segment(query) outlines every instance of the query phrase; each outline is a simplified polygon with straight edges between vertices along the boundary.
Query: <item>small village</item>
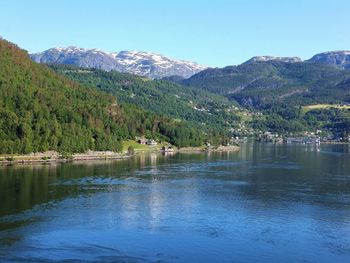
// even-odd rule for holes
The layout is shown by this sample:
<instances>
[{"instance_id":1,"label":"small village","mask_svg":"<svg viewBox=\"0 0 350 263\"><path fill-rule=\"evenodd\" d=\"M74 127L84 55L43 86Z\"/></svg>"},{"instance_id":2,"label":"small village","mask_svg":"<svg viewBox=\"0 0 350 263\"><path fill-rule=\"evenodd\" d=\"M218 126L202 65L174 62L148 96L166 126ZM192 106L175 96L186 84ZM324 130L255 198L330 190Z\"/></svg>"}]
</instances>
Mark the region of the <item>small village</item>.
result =
<instances>
[{"instance_id":1,"label":"small village","mask_svg":"<svg viewBox=\"0 0 350 263\"><path fill-rule=\"evenodd\" d=\"M350 134L343 135L345 134L326 134L320 130L315 131L317 132L307 132L300 134L287 134L283 135L278 133L268 131L264 132L260 131L260 132L249 131L248 133L244 133L239 135L235 134L231 139L231 143L240 143L249 141L253 141L275 143L300 144L309 144L332 143L350 143Z\"/></svg>"}]
</instances>

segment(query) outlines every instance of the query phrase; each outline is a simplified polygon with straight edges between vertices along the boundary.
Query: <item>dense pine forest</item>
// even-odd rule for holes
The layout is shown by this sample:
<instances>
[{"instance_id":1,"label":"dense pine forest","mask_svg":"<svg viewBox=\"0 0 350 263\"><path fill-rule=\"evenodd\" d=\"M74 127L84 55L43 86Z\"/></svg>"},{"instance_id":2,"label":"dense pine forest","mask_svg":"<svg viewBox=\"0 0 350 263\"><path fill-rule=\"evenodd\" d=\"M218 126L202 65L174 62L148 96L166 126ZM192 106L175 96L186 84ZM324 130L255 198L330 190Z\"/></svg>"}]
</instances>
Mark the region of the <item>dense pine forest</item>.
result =
<instances>
[{"instance_id":1,"label":"dense pine forest","mask_svg":"<svg viewBox=\"0 0 350 263\"><path fill-rule=\"evenodd\" d=\"M56 150L60 152L83 152L87 150L107 150L120 151L122 147L122 141L126 139L132 139L136 136L146 135L147 137L167 141L179 147L202 145L208 138L219 143L222 134L215 131L207 133L183 121L176 120L143 110L136 106L128 104L121 104L114 96L106 94L91 87L85 87L54 72L46 66L37 64L30 60L26 51L22 50L15 45L4 40L0 40L0 153L21 153L40 152L50 150Z\"/></svg>"}]
</instances>

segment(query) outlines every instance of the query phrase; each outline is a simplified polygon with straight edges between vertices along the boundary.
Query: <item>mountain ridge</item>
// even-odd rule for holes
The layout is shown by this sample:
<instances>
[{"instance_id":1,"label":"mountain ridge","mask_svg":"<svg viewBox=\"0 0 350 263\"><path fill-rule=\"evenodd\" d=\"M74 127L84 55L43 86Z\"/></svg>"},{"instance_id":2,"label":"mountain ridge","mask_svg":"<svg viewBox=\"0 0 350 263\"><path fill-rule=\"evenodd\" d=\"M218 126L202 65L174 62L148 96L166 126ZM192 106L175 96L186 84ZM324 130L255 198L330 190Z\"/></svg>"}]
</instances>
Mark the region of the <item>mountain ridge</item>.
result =
<instances>
[{"instance_id":1,"label":"mountain ridge","mask_svg":"<svg viewBox=\"0 0 350 263\"><path fill-rule=\"evenodd\" d=\"M350 51L348 50L339 50L337 51L329 51L321 53L318 53L308 60L310 62L326 64L335 66L341 68L341 69L350 70Z\"/></svg>"},{"instance_id":2,"label":"mountain ridge","mask_svg":"<svg viewBox=\"0 0 350 263\"><path fill-rule=\"evenodd\" d=\"M243 63L258 62L274 61L278 61L282 62L291 63L302 62L303 60L299 57L294 56L292 57L285 57L267 56L255 56L245 62Z\"/></svg>"},{"instance_id":3,"label":"mountain ridge","mask_svg":"<svg viewBox=\"0 0 350 263\"><path fill-rule=\"evenodd\" d=\"M82 68L94 68L109 71L113 70L124 73L128 73L153 79L164 79L168 78L183 79L187 79L204 70L210 69L216 67L208 67L195 62L173 59L163 55L155 53L142 51L130 51L124 50L117 52L109 52L96 48L89 49L73 46L52 48L41 52L30 54L30 56L36 63L73 65ZM248 63L273 61L287 63L299 63L304 62L326 64L334 66L346 70L350 70L350 51L344 50L329 51L313 55L310 59L302 59L296 56L286 56L288 57L267 55L263 56L255 56L236 66Z\"/></svg>"},{"instance_id":4,"label":"mountain ridge","mask_svg":"<svg viewBox=\"0 0 350 263\"><path fill-rule=\"evenodd\" d=\"M236 66L229 66L222 68L207 69L198 73L187 79L180 81L180 83L189 86L207 90L214 93L220 94L237 101L243 106L261 107L267 104L282 103L289 101L293 98L297 99L299 103L316 102L332 102L339 101L350 102L347 85L343 86L343 93L337 84L348 83L347 80L350 79L350 72L324 63L313 63L308 61L295 63L289 63L278 61L271 60L267 61L262 61L246 63ZM294 100L294 105L299 104Z\"/></svg>"},{"instance_id":5,"label":"mountain ridge","mask_svg":"<svg viewBox=\"0 0 350 263\"><path fill-rule=\"evenodd\" d=\"M163 55L155 53L140 51L130 51L108 52L98 49L86 49L74 46L53 48L41 52L30 54L30 56L36 63L48 63L72 65L85 68L95 68L107 71L115 70L116 71L125 73L129 73L154 79L158 79L173 76L179 76L187 78L207 68L207 67L194 62L172 59Z\"/></svg>"}]
</instances>

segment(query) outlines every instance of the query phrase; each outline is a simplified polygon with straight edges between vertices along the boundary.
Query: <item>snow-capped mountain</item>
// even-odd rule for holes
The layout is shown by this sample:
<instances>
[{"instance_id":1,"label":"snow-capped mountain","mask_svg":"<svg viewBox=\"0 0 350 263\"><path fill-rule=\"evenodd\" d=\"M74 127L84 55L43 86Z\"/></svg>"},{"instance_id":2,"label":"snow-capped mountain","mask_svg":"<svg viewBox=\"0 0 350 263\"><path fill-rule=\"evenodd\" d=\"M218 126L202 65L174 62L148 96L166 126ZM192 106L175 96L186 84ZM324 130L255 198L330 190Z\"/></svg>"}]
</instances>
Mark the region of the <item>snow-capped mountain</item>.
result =
<instances>
[{"instance_id":1,"label":"snow-capped mountain","mask_svg":"<svg viewBox=\"0 0 350 263\"><path fill-rule=\"evenodd\" d=\"M256 56L246 61L246 63L253 62L258 62L275 61L286 62L291 63L302 62L302 59L298 57L284 57L266 56Z\"/></svg>"},{"instance_id":2,"label":"snow-capped mountain","mask_svg":"<svg viewBox=\"0 0 350 263\"><path fill-rule=\"evenodd\" d=\"M38 63L50 63L74 65L76 66L90 68L96 68L108 71L115 70L121 72L126 72L151 78L160 78L172 76L179 76L187 78L205 69L205 66L192 62L171 59L162 55L147 52L131 51L123 51L112 53L107 52L97 49L86 49L75 47L69 47L65 48L54 48L38 53L32 54L30 55L33 60Z\"/></svg>"},{"instance_id":3,"label":"snow-capped mountain","mask_svg":"<svg viewBox=\"0 0 350 263\"><path fill-rule=\"evenodd\" d=\"M314 55L310 60L307 61L327 64L334 65L343 69L345 69L350 70L350 51L343 50L341 51L331 51L318 54Z\"/></svg>"}]
</instances>

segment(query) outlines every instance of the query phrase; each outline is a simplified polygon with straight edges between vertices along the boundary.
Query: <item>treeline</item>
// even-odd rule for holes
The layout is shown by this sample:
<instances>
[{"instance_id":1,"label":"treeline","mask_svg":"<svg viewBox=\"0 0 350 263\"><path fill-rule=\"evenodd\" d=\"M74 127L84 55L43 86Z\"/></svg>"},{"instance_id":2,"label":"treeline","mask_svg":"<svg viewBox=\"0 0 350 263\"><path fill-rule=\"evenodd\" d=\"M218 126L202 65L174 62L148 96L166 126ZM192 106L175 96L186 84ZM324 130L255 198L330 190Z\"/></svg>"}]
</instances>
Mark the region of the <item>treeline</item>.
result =
<instances>
[{"instance_id":1,"label":"treeline","mask_svg":"<svg viewBox=\"0 0 350 263\"><path fill-rule=\"evenodd\" d=\"M266 130L284 134L289 133L299 133L305 131L311 131L322 130L327 132L331 132L335 134L346 134L350 133L350 110L348 109L327 108L323 109L314 109L305 112L302 107L298 106L275 105L264 109L265 118L253 121L251 126L255 129L266 131Z\"/></svg>"},{"instance_id":2,"label":"treeline","mask_svg":"<svg viewBox=\"0 0 350 263\"><path fill-rule=\"evenodd\" d=\"M82 86L57 74L45 66L39 65L30 60L27 53L11 43L0 39L0 153L20 153L41 152L49 150L56 150L62 152L83 152L87 150L106 150L121 151L123 139L132 139L137 135L146 135L150 137L168 141L180 147L202 145L209 135L204 133L199 129L184 122L180 122L142 110L135 106L124 104L119 104L114 96L109 95L92 88Z\"/></svg>"}]
</instances>

